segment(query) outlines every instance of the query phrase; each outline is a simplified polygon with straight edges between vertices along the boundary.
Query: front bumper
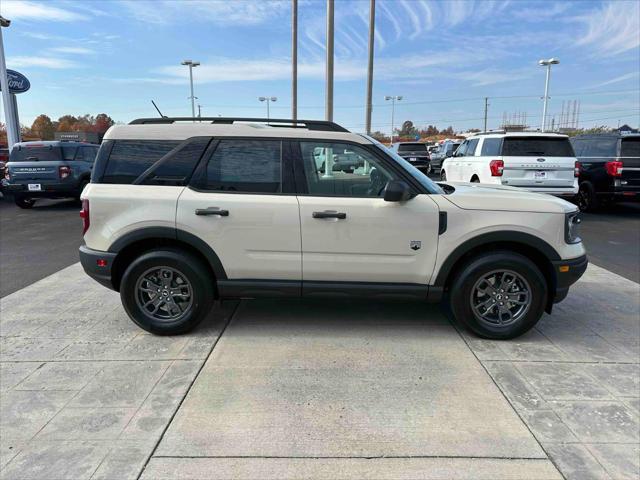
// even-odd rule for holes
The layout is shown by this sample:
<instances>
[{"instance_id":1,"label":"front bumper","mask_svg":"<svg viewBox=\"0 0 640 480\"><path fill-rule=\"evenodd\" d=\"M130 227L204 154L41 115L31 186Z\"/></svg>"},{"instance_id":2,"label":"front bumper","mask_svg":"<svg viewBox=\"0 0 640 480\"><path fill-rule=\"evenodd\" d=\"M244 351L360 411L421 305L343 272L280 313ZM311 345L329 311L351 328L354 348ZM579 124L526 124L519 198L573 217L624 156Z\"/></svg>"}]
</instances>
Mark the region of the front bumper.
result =
<instances>
[{"instance_id":1,"label":"front bumper","mask_svg":"<svg viewBox=\"0 0 640 480\"><path fill-rule=\"evenodd\" d=\"M579 280L586 270L588 265L588 260L586 255L574 259L566 260L552 261L555 279L555 293L553 299L553 303L557 303L561 301L567 296L570 286Z\"/></svg>"},{"instance_id":2,"label":"front bumper","mask_svg":"<svg viewBox=\"0 0 640 480\"><path fill-rule=\"evenodd\" d=\"M116 290L112 280L112 267L117 253L113 253L93 250L84 245L79 248L79 255L81 264L86 273L92 278L102 285L112 290Z\"/></svg>"}]
</instances>

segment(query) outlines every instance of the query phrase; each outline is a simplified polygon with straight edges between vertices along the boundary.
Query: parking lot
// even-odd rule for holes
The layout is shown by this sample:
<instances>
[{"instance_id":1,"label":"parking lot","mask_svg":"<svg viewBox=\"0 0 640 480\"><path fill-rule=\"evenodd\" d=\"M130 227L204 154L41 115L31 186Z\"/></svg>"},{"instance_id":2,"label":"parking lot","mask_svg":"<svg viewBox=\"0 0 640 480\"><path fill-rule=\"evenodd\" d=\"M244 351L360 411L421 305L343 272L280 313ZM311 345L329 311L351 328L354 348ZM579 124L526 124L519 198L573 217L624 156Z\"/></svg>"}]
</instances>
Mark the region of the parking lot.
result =
<instances>
[{"instance_id":1,"label":"parking lot","mask_svg":"<svg viewBox=\"0 0 640 480\"><path fill-rule=\"evenodd\" d=\"M479 479L636 478L639 467L640 336L638 270L638 206L628 205L585 217L583 233L592 264L566 300L524 337L506 342L481 340L452 323L437 306L413 302L322 301L312 300L224 302L194 333L176 337L156 337L139 330L127 317L116 294L89 280L75 260L81 237L76 203L44 200L32 210L21 210L2 200L2 297L0 322L2 382L2 479L377 478Z\"/></svg>"}]
</instances>

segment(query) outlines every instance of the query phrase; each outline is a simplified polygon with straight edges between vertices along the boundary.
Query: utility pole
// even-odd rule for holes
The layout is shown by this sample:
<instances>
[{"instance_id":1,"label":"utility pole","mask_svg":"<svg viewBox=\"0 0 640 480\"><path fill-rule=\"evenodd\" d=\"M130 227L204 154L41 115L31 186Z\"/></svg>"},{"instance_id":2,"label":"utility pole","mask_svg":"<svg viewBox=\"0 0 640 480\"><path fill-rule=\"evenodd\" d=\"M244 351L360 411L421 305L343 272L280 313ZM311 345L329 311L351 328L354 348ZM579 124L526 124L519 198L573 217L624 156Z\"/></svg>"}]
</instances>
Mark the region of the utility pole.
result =
<instances>
[{"instance_id":1,"label":"utility pole","mask_svg":"<svg viewBox=\"0 0 640 480\"><path fill-rule=\"evenodd\" d=\"M365 122L366 126L365 130L367 135L371 134L372 103L373 66L374 58L375 25L375 0L370 0L369 30L368 57L367 83L366 102L366 118Z\"/></svg>"},{"instance_id":2,"label":"utility pole","mask_svg":"<svg viewBox=\"0 0 640 480\"><path fill-rule=\"evenodd\" d=\"M292 0L292 88L292 101L291 105L292 109L292 119L297 121L297 44L298 14L298 0Z\"/></svg>"},{"instance_id":3,"label":"utility pole","mask_svg":"<svg viewBox=\"0 0 640 480\"><path fill-rule=\"evenodd\" d=\"M485 97L484 108L484 132L487 132L487 128L488 110L488 105L489 107L488 101L488 97Z\"/></svg>"},{"instance_id":4,"label":"utility pole","mask_svg":"<svg viewBox=\"0 0 640 480\"><path fill-rule=\"evenodd\" d=\"M0 87L2 91L2 97L4 109L7 135L8 148L10 152L14 144L19 142L19 125L17 126L16 115L14 108L14 103L11 97L11 93L9 87L6 67L2 34L2 28L9 27L10 21L1 16L0 17Z\"/></svg>"},{"instance_id":5,"label":"utility pole","mask_svg":"<svg viewBox=\"0 0 640 480\"><path fill-rule=\"evenodd\" d=\"M404 96L385 96L385 100L387 101L391 100L392 101L391 122L391 130L390 143L393 144L394 130L394 126L395 106L395 102L397 101L401 101L403 97Z\"/></svg>"},{"instance_id":6,"label":"utility pole","mask_svg":"<svg viewBox=\"0 0 640 480\"><path fill-rule=\"evenodd\" d=\"M201 118L201 106L202 105L198 104L198 118Z\"/></svg>"},{"instance_id":7,"label":"utility pole","mask_svg":"<svg viewBox=\"0 0 640 480\"><path fill-rule=\"evenodd\" d=\"M334 0L327 0L327 12L326 41L326 101L325 116L327 121L333 121L333 91L334 69Z\"/></svg>"}]
</instances>

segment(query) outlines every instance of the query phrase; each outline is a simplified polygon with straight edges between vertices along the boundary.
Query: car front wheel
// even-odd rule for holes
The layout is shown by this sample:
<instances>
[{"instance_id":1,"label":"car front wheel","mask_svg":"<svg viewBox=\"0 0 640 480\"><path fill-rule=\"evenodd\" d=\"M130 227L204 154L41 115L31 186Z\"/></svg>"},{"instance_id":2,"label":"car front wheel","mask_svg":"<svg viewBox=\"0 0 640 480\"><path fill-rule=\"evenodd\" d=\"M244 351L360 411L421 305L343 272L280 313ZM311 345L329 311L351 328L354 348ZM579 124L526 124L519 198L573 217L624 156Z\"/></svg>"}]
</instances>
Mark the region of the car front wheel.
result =
<instances>
[{"instance_id":1,"label":"car front wheel","mask_svg":"<svg viewBox=\"0 0 640 480\"><path fill-rule=\"evenodd\" d=\"M520 254L506 251L500 251L473 258L459 271L450 287L450 307L456 320L463 324L481 337L493 339L510 339L522 335L533 327L543 315L547 297L547 286L544 276L533 262Z\"/></svg>"},{"instance_id":2,"label":"car front wheel","mask_svg":"<svg viewBox=\"0 0 640 480\"><path fill-rule=\"evenodd\" d=\"M145 253L133 261L126 270L122 278L120 292L122 303L127 313L134 322L142 328L154 334L165 335L179 334L191 330L207 316L213 305L214 300L213 279L197 258L183 250L166 248Z\"/></svg>"}]
</instances>

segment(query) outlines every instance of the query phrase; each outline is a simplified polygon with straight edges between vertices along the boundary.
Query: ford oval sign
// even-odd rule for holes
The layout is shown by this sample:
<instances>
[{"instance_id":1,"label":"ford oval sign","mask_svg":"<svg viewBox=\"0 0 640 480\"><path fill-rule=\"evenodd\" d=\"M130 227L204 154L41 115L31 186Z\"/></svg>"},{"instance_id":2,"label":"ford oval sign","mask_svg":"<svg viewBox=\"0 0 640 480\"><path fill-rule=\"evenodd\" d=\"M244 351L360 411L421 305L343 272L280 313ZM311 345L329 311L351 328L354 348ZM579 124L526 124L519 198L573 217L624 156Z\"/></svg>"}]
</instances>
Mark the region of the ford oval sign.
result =
<instances>
[{"instance_id":1,"label":"ford oval sign","mask_svg":"<svg viewBox=\"0 0 640 480\"><path fill-rule=\"evenodd\" d=\"M11 70L7 69L7 73L10 93L14 93L15 94L20 93L24 93L30 89L30 83L28 79L22 74L16 71Z\"/></svg>"}]
</instances>

